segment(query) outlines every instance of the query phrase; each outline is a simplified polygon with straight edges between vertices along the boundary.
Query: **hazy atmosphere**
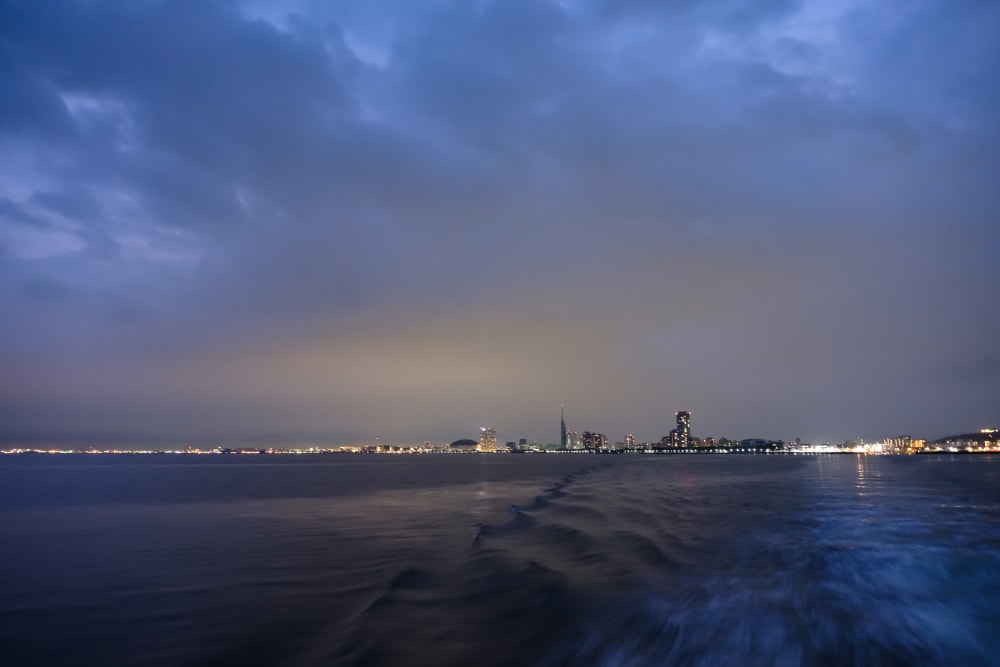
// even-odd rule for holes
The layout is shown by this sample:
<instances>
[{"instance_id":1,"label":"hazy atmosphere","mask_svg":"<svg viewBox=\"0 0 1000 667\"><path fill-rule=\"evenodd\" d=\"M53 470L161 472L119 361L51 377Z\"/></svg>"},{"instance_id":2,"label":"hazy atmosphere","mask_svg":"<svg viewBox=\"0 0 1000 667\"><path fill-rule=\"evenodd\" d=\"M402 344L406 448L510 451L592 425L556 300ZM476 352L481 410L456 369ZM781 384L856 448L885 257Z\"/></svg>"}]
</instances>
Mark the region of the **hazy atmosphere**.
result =
<instances>
[{"instance_id":1,"label":"hazy atmosphere","mask_svg":"<svg viewBox=\"0 0 1000 667\"><path fill-rule=\"evenodd\" d=\"M220 1L0 2L0 442L267 442L450 441L494 425L501 442L522 437L557 443L560 404L570 428L656 441L671 429L675 410L691 410L694 435L824 440L909 434L931 438L1000 424L1000 4L984 1L538 1L254 2Z\"/></svg>"}]
</instances>

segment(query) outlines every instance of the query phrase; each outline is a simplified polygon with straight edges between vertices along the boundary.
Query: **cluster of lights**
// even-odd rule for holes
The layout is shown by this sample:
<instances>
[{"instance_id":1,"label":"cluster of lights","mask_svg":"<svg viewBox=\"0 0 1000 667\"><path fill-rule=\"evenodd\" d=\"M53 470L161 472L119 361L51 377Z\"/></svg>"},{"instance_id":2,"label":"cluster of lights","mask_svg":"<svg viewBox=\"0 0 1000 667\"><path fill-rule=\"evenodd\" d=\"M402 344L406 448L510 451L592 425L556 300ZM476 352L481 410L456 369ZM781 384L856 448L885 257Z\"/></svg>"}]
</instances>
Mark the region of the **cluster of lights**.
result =
<instances>
[{"instance_id":1,"label":"cluster of lights","mask_svg":"<svg viewBox=\"0 0 1000 667\"><path fill-rule=\"evenodd\" d=\"M374 454L448 454L473 452L510 453L509 449L496 447L496 429L484 426L481 430L481 444L474 449L466 450L425 442L421 445L399 446L372 444L331 447L316 446L289 448L216 447L211 449L188 447L181 449L114 448L92 449L45 447L19 447L0 449L0 454L76 454L150 455L155 454L219 455L289 455L351 453ZM780 451L793 454L816 454L849 453L870 455L889 454L981 452L1000 452L1000 429L984 428L979 431L983 438L971 436L965 439L933 444L906 436L885 439L881 442L866 443L862 440L838 446L830 444L803 444L785 445ZM650 449L646 446L634 447L634 436L627 434L625 443L626 451L656 453L684 453L694 451L705 453L774 453L771 447L754 447L738 446ZM551 450L539 444L528 447L521 446L518 451L566 453L588 453L586 449ZM603 445L605 436L587 432L583 440L599 438ZM689 424L689 413L677 413L687 418L678 420L680 427ZM706 443L715 444L714 439L706 439Z\"/></svg>"}]
</instances>

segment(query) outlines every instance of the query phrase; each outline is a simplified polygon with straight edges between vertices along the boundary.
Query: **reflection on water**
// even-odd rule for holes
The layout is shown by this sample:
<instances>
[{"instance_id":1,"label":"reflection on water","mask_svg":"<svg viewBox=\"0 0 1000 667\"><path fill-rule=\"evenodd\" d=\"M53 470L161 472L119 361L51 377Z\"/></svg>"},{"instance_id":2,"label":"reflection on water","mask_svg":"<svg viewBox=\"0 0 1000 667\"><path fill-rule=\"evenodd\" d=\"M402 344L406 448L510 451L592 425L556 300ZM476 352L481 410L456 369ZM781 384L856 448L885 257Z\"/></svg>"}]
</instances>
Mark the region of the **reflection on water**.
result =
<instances>
[{"instance_id":1,"label":"reflection on water","mask_svg":"<svg viewBox=\"0 0 1000 667\"><path fill-rule=\"evenodd\" d=\"M142 457L99 467L84 461L56 466L49 461L0 464L0 572L0 652L16 664L561 665L997 664L1000 648L994 611L1000 607L1000 459L989 457L749 456L745 457L493 456L445 457L320 457L305 465L283 465L280 458L248 465L150 462Z\"/></svg>"},{"instance_id":2,"label":"reflection on water","mask_svg":"<svg viewBox=\"0 0 1000 667\"><path fill-rule=\"evenodd\" d=\"M857 461L857 488L859 491L859 495L863 495L864 485L865 463L866 456L856 455Z\"/></svg>"}]
</instances>

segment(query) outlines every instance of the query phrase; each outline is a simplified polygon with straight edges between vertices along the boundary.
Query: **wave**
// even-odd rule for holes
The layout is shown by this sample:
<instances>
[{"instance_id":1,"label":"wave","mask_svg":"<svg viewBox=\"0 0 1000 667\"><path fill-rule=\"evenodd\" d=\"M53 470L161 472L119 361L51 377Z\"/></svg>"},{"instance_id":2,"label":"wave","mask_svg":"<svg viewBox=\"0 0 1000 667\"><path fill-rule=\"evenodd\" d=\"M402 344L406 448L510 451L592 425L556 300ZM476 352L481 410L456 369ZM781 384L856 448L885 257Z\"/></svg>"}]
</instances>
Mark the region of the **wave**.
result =
<instances>
[{"instance_id":1,"label":"wave","mask_svg":"<svg viewBox=\"0 0 1000 667\"><path fill-rule=\"evenodd\" d=\"M374 607L356 620L352 653L339 655L351 664L511 664L558 665L903 665L996 665L997 640L992 639L993 602L1000 599L1000 550L995 529L970 536L959 551L914 541L914 536L941 541L939 524L898 514L899 508L883 508L876 503L818 497L805 485L795 488L801 502L789 509L787 493L775 494L754 479L727 488L726 503L684 488L664 489L653 475L632 470L612 475L566 474L526 505L512 504L508 522L476 526L473 543L456 570L434 574L404 574L404 584L386 592L394 605ZM395 625L388 609L450 631ZM405 647L432 647L430 657L391 652Z\"/></svg>"},{"instance_id":2,"label":"wave","mask_svg":"<svg viewBox=\"0 0 1000 667\"><path fill-rule=\"evenodd\" d=\"M283 479L288 497L278 502L253 495L235 504L232 489L210 504L154 508L10 509L4 519L7 602L0 604L0 641L11 664L128 664L439 665L834 665L998 665L1000 639L995 618L1000 604L1000 509L994 462L840 457L507 457L501 465L483 466L479 457L419 457L410 464L335 468L358 489L377 481L371 492L300 498L303 483L316 483L317 469L282 466L272 481Z\"/></svg>"}]
</instances>

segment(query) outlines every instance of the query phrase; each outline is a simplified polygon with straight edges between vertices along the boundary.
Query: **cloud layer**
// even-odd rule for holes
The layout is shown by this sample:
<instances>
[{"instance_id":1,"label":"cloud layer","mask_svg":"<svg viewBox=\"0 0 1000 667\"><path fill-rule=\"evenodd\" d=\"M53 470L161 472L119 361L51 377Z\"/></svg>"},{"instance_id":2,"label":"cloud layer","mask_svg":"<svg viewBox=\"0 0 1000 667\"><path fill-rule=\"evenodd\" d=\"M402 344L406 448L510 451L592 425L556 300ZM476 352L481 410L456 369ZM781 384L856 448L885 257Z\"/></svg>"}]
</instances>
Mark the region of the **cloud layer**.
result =
<instances>
[{"instance_id":1,"label":"cloud layer","mask_svg":"<svg viewBox=\"0 0 1000 667\"><path fill-rule=\"evenodd\" d=\"M0 273L0 438L288 439L421 441L469 436L484 422L497 426L501 439L557 440L557 407L565 402L571 427L656 440L668 430L675 409L691 409L696 435L837 439L909 433L932 437L998 423L999 346L1000 154L1000 8L990 2L739 2L657 3L640 1L238 2L32 3L0 2Z\"/></svg>"}]
</instances>

